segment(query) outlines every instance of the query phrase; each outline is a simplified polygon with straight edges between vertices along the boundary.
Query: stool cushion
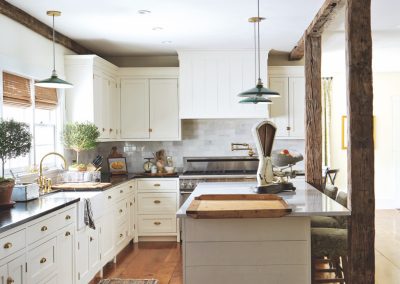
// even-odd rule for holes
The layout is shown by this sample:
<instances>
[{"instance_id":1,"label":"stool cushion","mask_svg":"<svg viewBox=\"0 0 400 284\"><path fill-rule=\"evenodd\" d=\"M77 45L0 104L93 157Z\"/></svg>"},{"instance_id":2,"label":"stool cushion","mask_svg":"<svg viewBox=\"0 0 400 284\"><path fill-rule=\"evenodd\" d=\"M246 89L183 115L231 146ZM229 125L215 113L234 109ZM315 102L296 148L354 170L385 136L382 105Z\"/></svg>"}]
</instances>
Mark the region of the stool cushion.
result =
<instances>
[{"instance_id":1,"label":"stool cushion","mask_svg":"<svg viewBox=\"0 0 400 284\"><path fill-rule=\"evenodd\" d=\"M340 223L334 217L324 216L312 216L311 219L311 227L333 228L340 228Z\"/></svg>"},{"instance_id":2,"label":"stool cushion","mask_svg":"<svg viewBox=\"0 0 400 284\"><path fill-rule=\"evenodd\" d=\"M312 257L323 257L325 256L334 257L347 256L347 229L325 228L311 228L311 239Z\"/></svg>"},{"instance_id":3,"label":"stool cushion","mask_svg":"<svg viewBox=\"0 0 400 284\"><path fill-rule=\"evenodd\" d=\"M323 190L324 194L331 198L331 199L335 200L337 195L338 189L336 186L332 185L326 185L324 189Z\"/></svg>"}]
</instances>

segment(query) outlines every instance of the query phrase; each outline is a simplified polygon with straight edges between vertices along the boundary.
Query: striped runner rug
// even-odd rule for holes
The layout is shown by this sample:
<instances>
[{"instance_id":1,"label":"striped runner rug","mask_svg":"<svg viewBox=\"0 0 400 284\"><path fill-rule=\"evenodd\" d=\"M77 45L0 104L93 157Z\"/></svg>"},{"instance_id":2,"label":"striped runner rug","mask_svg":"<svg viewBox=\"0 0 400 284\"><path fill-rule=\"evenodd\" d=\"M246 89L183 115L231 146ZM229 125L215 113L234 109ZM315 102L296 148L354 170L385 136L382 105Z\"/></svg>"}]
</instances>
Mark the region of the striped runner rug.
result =
<instances>
[{"instance_id":1,"label":"striped runner rug","mask_svg":"<svg viewBox=\"0 0 400 284\"><path fill-rule=\"evenodd\" d=\"M158 284L158 280L154 279L103 279L99 281L98 284Z\"/></svg>"}]
</instances>

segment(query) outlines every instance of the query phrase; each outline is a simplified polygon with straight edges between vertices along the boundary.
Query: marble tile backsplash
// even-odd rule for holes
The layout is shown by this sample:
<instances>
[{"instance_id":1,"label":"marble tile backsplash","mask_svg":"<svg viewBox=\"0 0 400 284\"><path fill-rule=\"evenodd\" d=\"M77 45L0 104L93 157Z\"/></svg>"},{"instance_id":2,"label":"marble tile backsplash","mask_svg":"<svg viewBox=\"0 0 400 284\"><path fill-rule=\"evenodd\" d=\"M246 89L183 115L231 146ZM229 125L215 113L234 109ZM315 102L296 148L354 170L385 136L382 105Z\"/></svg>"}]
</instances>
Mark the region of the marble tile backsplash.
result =
<instances>
[{"instance_id":1,"label":"marble tile backsplash","mask_svg":"<svg viewBox=\"0 0 400 284\"><path fill-rule=\"evenodd\" d=\"M183 157L188 156L246 156L248 151L231 151L231 142L242 143L248 143L254 148L254 140L251 133L252 126L260 120L256 119L224 119L212 120L203 119L199 120L182 120L182 141L164 142L107 142L99 143L96 150L82 153L81 158L83 162L92 160L98 154L102 155L105 159L102 170L107 171L107 167L106 158L109 154L113 146L117 146L119 151L127 158L127 164L129 172L143 172L144 157L153 157L152 153L164 148L167 154L173 157L174 165L180 170L183 166ZM304 154L304 140L280 140L276 139L274 143L274 148L287 148ZM296 168L302 169L305 164L299 163Z\"/></svg>"}]
</instances>

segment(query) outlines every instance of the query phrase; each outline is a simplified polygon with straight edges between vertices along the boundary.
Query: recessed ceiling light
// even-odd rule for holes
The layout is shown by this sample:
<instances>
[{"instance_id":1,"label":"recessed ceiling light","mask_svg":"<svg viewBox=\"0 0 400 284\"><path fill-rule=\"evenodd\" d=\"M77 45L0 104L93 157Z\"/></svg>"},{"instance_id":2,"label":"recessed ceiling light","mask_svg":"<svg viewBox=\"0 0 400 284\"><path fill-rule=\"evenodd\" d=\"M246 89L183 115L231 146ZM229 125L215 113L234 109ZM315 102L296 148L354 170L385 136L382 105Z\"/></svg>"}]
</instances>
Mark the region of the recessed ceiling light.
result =
<instances>
[{"instance_id":1,"label":"recessed ceiling light","mask_svg":"<svg viewBox=\"0 0 400 284\"><path fill-rule=\"evenodd\" d=\"M148 14L152 12L148 10L147 10L138 10L138 13L141 14Z\"/></svg>"},{"instance_id":2,"label":"recessed ceiling light","mask_svg":"<svg viewBox=\"0 0 400 284\"><path fill-rule=\"evenodd\" d=\"M163 29L162 27L153 27L152 30L155 31L159 31Z\"/></svg>"},{"instance_id":3,"label":"recessed ceiling light","mask_svg":"<svg viewBox=\"0 0 400 284\"><path fill-rule=\"evenodd\" d=\"M170 44L173 42L168 40L166 41L162 41L163 44Z\"/></svg>"}]
</instances>

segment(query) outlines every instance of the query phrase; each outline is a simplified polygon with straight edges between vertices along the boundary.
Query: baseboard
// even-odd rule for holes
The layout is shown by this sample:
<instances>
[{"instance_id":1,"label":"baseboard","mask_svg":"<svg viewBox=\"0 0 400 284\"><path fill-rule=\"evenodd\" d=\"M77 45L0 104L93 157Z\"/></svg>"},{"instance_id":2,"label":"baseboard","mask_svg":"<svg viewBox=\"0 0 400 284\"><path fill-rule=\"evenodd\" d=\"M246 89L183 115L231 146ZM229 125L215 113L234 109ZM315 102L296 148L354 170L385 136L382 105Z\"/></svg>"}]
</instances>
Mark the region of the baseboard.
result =
<instances>
[{"instance_id":1,"label":"baseboard","mask_svg":"<svg viewBox=\"0 0 400 284\"><path fill-rule=\"evenodd\" d=\"M177 241L177 237L175 236L141 236L143 237L138 237L138 241L141 242L158 242L156 241L163 242L171 242L171 241L175 242Z\"/></svg>"}]
</instances>

